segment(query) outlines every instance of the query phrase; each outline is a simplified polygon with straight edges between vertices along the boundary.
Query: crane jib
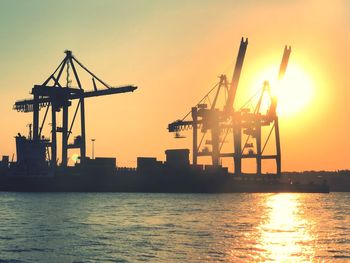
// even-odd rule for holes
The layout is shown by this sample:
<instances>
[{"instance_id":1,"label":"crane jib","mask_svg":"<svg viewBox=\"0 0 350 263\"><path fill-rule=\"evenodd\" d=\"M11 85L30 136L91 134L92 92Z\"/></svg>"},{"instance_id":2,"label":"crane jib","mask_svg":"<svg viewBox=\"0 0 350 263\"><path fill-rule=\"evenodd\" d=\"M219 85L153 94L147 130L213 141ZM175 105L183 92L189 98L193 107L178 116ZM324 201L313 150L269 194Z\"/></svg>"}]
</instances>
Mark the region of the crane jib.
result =
<instances>
[{"instance_id":1,"label":"crane jib","mask_svg":"<svg viewBox=\"0 0 350 263\"><path fill-rule=\"evenodd\" d=\"M113 88L106 89L102 90L90 91L83 92L79 89L75 89L71 88L70 89L44 86L44 88L47 88L47 90L55 90L55 94L47 92L47 98L46 96L38 99L37 100L33 99L17 101L14 106L14 110L19 110L23 107L27 106L32 105L36 102L39 103L48 103L52 100L49 95L58 95L58 92L62 94L67 95L67 99L71 100L76 99L94 97L106 95L109 95L121 93L132 92L138 88L134 86L128 86ZM39 86L42 88L43 86ZM70 92L65 92L68 91Z\"/></svg>"},{"instance_id":2,"label":"crane jib","mask_svg":"<svg viewBox=\"0 0 350 263\"><path fill-rule=\"evenodd\" d=\"M245 42L243 37L242 37L238 54L233 74L231 83L228 97L226 107L225 105L225 110L229 112L233 107L234 102L238 85L243 65L245 55L248 43L248 39L246 38Z\"/></svg>"},{"instance_id":3,"label":"crane jib","mask_svg":"<svg viewBox=\"0 0 350 263\"><path fill-rule=\"evenodd\" d=\"M291 47L289 46L290 47L285 46L283 55L279 71L278 79L281 80L284 76L288 64L289 58L291 51Z\"/></svg>"}]
</instances>

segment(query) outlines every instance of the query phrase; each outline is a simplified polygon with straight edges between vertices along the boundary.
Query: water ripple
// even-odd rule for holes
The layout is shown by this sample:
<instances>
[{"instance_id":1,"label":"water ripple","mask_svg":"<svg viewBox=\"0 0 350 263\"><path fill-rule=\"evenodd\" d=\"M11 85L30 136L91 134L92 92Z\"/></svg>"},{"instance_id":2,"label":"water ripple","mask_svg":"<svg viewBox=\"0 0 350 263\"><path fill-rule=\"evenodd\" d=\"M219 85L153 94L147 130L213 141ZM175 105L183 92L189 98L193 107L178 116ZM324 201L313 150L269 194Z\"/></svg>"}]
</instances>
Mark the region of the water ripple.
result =
<instances>
[{"instance_id":1,"label":"water ripple","mask_svg":"<svg viewBox=\"0 0 350 263\"><path fill-rule=\"evenodd\" d=\"M109 193L0 193L0 262L133 262L137 261L152 262L272 262L346 261L350 261L350 193L314 194L147 194Z\"/></svg>"}]
</instances>

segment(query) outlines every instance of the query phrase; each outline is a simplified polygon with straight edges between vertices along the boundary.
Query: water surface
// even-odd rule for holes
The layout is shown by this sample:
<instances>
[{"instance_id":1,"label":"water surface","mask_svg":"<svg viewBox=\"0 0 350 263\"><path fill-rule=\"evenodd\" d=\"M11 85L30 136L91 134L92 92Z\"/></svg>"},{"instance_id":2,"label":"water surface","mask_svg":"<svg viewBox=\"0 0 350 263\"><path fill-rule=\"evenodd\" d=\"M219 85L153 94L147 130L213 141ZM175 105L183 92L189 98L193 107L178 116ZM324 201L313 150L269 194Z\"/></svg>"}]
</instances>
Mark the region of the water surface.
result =
<instances>
[{"instance_id":1,"label":"water surface","mask_svg":"<svg viewBox=\"0 0 350 263\"><path fill-rule=\"evenodd\" d=\"M145 262L201 262L205 261L244 262L274 262L350 261L350 193L312 194L140 194L118 193L0 193L0 262Z\"/></svg>"}]
</instances>

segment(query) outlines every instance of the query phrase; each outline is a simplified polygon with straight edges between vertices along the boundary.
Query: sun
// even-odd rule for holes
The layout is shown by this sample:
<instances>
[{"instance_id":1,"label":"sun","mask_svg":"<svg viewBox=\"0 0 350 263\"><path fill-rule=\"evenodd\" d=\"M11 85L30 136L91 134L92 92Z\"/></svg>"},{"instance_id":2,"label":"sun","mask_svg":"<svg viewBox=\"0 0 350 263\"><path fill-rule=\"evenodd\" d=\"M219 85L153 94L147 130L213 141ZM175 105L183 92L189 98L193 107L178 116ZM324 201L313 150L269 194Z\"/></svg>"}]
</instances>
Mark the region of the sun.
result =
<instances>
[{"instance_id":1,"label":"sun","mask_svg":"<svg viewBox=\"0 0 350 263\"><path fill-rule=\"evenodd\" d=\"M312 105L314 97L314 84L309 74L299 65L290 63L287 68L284 78L280 80L277 80L277 72L275 67L272 67L262 72L259 76L260 83L265 80L269 81L271 90L271 95L277 97L278 104L277 109L278 116L283 117L292 117L300 114L306 111L308 107Z\"/></svg>"},{"instance_id":2,"label":"sun","mask_svg":"<svg viewBox=\"0 0 350 263\"><path fill-rule=\"evenodd\" d=\"M279 116L283 117L295 115L305 111L312 104L314 95L314 86L312 81L306 71L294 64L288 65L287 71L283 79L279 81L275 81L271 83L271 91L272 95L276 96L278 100L277 112Z\"/></svg>"}]
</instances>

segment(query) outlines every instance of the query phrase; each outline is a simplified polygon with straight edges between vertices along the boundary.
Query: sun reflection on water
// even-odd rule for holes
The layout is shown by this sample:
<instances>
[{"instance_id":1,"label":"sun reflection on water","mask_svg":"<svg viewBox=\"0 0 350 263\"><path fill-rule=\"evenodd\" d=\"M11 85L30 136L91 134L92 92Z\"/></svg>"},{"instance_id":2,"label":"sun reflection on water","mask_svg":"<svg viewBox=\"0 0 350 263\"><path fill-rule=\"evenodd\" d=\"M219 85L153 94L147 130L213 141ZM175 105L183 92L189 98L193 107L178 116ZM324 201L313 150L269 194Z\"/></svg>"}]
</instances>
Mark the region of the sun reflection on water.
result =
<instances>
[{"instance_id":1,"label":"sun reflection on water","mask_svg":"<svg viewBox=\"0 0 350 263\"><path fill-rule=\"evenodd\" d=\"M311 223L308 219L303 217L303 213L300 201L300 195L296 194L279 194L268 196L266 200L266 209L267 217L265 221L260 225L258 229L260 233L260 249L262 250L260 261L289 262L312 262L315 254L313 243L314 238L312 236L309 231Z\"/></svg>"}]
</instances>

